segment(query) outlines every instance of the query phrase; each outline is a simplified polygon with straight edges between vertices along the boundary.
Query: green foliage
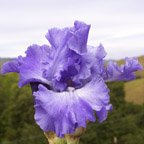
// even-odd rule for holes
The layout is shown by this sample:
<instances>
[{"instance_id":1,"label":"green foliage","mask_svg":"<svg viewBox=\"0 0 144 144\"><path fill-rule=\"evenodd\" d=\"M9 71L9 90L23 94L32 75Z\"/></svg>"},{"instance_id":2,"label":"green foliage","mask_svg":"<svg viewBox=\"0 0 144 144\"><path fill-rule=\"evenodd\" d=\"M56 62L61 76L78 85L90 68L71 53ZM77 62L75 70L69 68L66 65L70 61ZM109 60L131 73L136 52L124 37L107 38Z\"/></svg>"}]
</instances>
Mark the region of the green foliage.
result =
<instances>
[{"instance_id":1,"label":"green foliage","mask_svg":"<svg viewBox=\"0 0 144 144\"><path fill-rule=\"evenodd\" d=\"M19 89L17 85L18 77L14 74L8 74L8 75L4 77L0 76L1 85L0 83L0 143L3 144L33 144L31 143L37 144L41 144L46 143L46 140L42 132L39 128L35 123L34 118L33 99L29 85L21 89Z\"/></svg>"},{"instance_id":2,"label":"green foliage","mask_svg":"<svg viewBox=\"0 0 144 144\"><path fill-rule=\"evenodd\" d=\"M111 103L115 106L113 107L116 108L120 107L122 103L125 103L124 98L125 93L124 90L124 82L110 82L112 83L107 83L110 90L110 99Z\"/></svg>"}]
</instances>

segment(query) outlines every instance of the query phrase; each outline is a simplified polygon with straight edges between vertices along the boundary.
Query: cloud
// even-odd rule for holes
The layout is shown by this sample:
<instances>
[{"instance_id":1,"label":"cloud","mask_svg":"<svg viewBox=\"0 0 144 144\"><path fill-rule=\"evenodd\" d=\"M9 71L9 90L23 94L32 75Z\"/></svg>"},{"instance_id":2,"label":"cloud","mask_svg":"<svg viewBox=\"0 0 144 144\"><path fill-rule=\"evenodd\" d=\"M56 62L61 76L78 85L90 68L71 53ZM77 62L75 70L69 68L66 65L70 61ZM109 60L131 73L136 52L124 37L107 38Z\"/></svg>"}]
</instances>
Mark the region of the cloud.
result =
<instances>
[{"instance_id":1,"label":"cloud","mask_svg":"<svg viewBox=\"0 0 144 144\"><path fill-rule=\"evenodd\" d=\"M142 50L141 50L144 44L143 40L144 28L144 21L143 17L144 13L144 0L120 0L122 1L108 0L110 1L104 0L99 1L97 0L59 0L26 0L22 1L16 0L11 1L7 0L0 0L0 57L6 56L11 57L23 54L27 47L33 43L39 43L37 44L47 43L47 40L45 39L45 35L48 29L52 27L57 27L72 26L74 21L75 20L79 20L84 21L89 24L91 24L91 29L88 43L95 46L102 42L109 53L109 57L113 58L117 57L115 55L120 58L124 55L120 53L124 51L127 56L134 54L141 54ZM136 48L140 47L140 49ZM117 51L114 50L117 49Z\"/></svg>"}]
</instances>

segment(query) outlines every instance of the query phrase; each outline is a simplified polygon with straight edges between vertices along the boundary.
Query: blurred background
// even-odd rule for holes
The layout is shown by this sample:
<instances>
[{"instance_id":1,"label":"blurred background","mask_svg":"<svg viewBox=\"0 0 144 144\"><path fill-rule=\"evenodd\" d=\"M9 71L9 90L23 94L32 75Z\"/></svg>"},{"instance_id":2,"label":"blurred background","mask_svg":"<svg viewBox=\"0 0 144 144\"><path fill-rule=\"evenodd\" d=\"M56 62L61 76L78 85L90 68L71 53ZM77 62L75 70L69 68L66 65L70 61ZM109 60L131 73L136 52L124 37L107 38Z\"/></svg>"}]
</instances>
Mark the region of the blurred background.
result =
<instances>
[{"instance_id":1,"label":"blurred background","mask_svg":"<svg viewBox=\"0 0 144 144\"><path fill-rule=\"evenodd\" d=\"M74 21L77 20L83 21L91 25L91 27L88 42L89 45L98 46L101 42L107 52L106 62L111 59L116 61L120 64L122 64L125 57L138 57L140 63L144 66L144 0L123 0L119 1L113 0L40 0L0 0L0 65L5 62L19 55L23 55L29 45L34 44L48 44L45 35L50 28L55 27L68 27L73 26ZM144 70L136 73L137 77L136 80L127 82L118 82L108 83L110 90L111 102L114 108L104 123L100 124L97 122L93 124L89 124L86 132L81 139L81 144L144 144ZM16 74L9 74L5 76L0 76L0 144L46 144L47 142L40 128L35 124L33 116L34 114L33 103L33 99L29 85L19 90L17 84L18 78Z\"/></svg>"}]
</instances>

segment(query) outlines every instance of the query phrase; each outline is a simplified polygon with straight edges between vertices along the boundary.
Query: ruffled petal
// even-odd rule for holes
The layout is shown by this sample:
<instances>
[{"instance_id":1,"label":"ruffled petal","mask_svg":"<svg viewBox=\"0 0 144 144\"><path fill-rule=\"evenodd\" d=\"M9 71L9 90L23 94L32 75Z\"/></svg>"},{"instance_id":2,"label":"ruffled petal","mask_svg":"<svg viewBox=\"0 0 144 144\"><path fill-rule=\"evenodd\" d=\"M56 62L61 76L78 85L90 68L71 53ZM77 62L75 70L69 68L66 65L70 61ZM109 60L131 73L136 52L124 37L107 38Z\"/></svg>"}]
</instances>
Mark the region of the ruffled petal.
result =
<instances>
[{"instance_id":1,"label":"ruffled petal","mask_svg":"<svg viewBox=\"0 0 144 144\"><path fill-rule=\"evenodd\" d=\"M57 90L58 90L62 91L67 85L67 81L64 82L63 79L65 79L62 75L63 72L66 71L69 73L69 77L70 79L73 75L74 76L69 69L74 68L75 74L79 73L78 72L77 68L75 68L80 66L76 64L78 63L77 62L83 53L86 52L86 47L88 34L90 26L84 23L76 21L73 28L69 28L61 29L54 28L48 31L48 32L46 35L46 37L49 41L51 45L51 56L49 62L49 64L43 73L43 77L47 79L53 83L53 87ZM86 69L87 68L83 69L83 73L84 73ZM88 71L90 71L89 68ZM87 74L86 72L85 76Z\"/></svg>"},{"instance_id":2,"label":"ruffled petal","mask_svg":"<svg viewBox=\"0 0 144 144\"><path fill-rule=\"evenodd\" d=\"M102 44L101 44L96 48L95 57L98 59L103 59L107 54Z\"/></svg>"},{"instance_id":3,"label":"ruffled petal","mask_svg":"<svg viewBox=\"0 0 144 144\"><path fill-rule=\"evenodd\" d=\"M98 75L103 77L105 74L105 70L104 61L103 59L106 55L106 53L103 46L102 45L101 43L98 47L90 47L89 45L88 50L89 48L90 52L88 52L78 57L77 60L73 61L73 64L76 70L77 70L77 74L75 74L72 78L72 80L73 82L79 84L76 86L82 86L84 81L91 78L96 77ZM90 50L91 49L93 50Z\"/></svg>"},{"instance_id":4,"label":"ruffled petal","mask_svg":"<svg viewBox=\"0 0 144 144\"><path fill-rule=\"evenodd\" d=\"M98 114L99 120L101 121L105 120L107 116L107 112L110 108L109 101L108 90L105 85L102 79L98 79L93 81L89 83L84 87L80 89L74 90L74 88L70 87L69 86L68 91L62 92L55 92L51 90L49 90L45 87L43 85L39 85L39 91L32 93L35 97L35 119L37 123L41 128L44 131L53 131L55 132L57 136L62 137L66 134L73 133L77 127L86 127L86 121L95 121L95 119L93 111L94 109ZM105 113L104 115L103 109L106 109Z\"/></svg>"},{"instance_id":5,"label":"ruffled petal","mask_svg":"<svg viewBox=\"0 0 144 144\"><path fill-rule=\"evenodd\" d=\"M70 54L69 50L67 46L67 42L69 38L69 30L68 28L62 29L52 28L54 29L50 29L46 35L46 37L49 41L51 45L50 54L48 61L50 61L49 62L43 73L43 77L53 82L53 86L54 86L56 82L60 81L61 77L61 72L67 69L68 65L67 64L67 60L70 55ZM58 87L58 89L62 89L60 88ZM58 86L58 83L57 84Z\"/></svg>"},{"instance_id":6,"label":"ruffled petal","mask_svg":"<svg viewBox=\"0 0 144 144\"><path fill-rule=\"evenodd\" d=\"M142 68L142 67L136 58L126 58L125 60L125 64L120 66L118 66L118 64L116 62L110 61L108 64L106 71L107 77L105 77L105 80L108 81L112 81L119 80L117 81L125 80L123 81L131 80L135 79L135 75L134 72L138 70L141 70Z\"/></svg>"},{"instance_id":7,"label":"ruffled petal","mask_svg":"<svg viewBox=\"0 0 144 144\"><path fill-rule=\"evenodd\" d=\"M105 69L105 64L104 57L105 57L107 53L106 53L102 44L101 43L98 47L94 48L94 47L90 47L89 50L91 48L92 50L90 51L92 51L94 56L93 61L93 65L91 69L92 77L95 77L99 75L100 76L105 77L106 74Z\"/></svg>"},{"instance_id":8,"label":"ruffled petal","mask_svg":"<svg viewBox=\"0 0 144 144\"><path fill-rule=\"evenodd\" d=\"M99 122L100 122L104 121L107 117L107 112L112 109L112 105L110 104L109 103L110 100L109 95L109 90L104 82L102 78L97 78L93 80L80 89L79 89L76 91L78 96L82 98L83 100L87 101L92 108L92 109L96 111L97 114L98 112L98 116ZM105 114L103 114L103 113L105 109Z\"/></svg>"},{"instance_id":9,"label":"ruffled petal","mask_svg":"<svg viewBox=\"0 0 144 144\"><path fill-rule=\"evenodd\" d=\"M40 82L49 84L49 82L44 78L43 77L43 69L46 67L47 61L46 61L49 54L49 47L45 45L41 46L35 45L33 45L27 48L29 49L26 52L26 57L23 58L21 62L21 65L19 69L20 76L19 85L21 87L31 82Z\"/></svg>"},{"instance_id":10,"label":"ruffled petal","mask_svg":"<svg viewBox=\"0 0 144 144\"><path fill-rule=\"evenodd\" d=\"M1 70L1 74L6 74L7 73L14 72L19 73L19 64L18 59L14 59L14 60L7 62L3 64Z\"/></svg>"},{"instance_id":11,"label":"ruffled petal","mask_svg":"<svg viewBox=\"0 0 144 144\"><path fill-rule=\"evenodd\" d=\"M79 54L81 54L87 52L87 42L90 26L91 25L88 25L82 22L76 21L75 20L73 31L71 31L72 36L71 37L68 42L68 47L72 50Z\"/></svg>"},{"instance_id":12,"label":"ruffled petal","mask_svg":"<svg viewBox=\"0 0 144 144\"><path fill-rule=\"evenodd\" d=\"M34 92L35 100L35 119L37 123L41 128L44 131L53 131L58 135L56 136L62 137L65 135L63 134L73 133L77 127L86 127L86 120L94 121L95 120L92 109L91 108L89 104L78 97L72 92L62 92L60 93L49 90L43 86L41 85L39 85L39 91L35 93Z\"/></svg>"},{"instance_id":13,"label":"ruffled petal","mask_svg":"<svg viewBox=\"0 0 144 144\"><path fill-rule=\"evenodd\" d=\"M76 70L77 70L77 73L73 76L72 77L72 81L75 83L77 83L81 86L83 82L83 80L89 79L91 76L91 69L93 65L94 59L93 54L89 53L87 53L79 57L79 61L74 63L76 64L74 65Z\"/></svg>"},{"instance_id":14,"label":"ruffled petal","mask_svg":"<svg viewBox=\"0 0 144 144\"><path fill-rule=\"evenodd\" d=\"M46 35L46 37L50 43L53 48L58 49L62 49L65 45L69 37L68 35L69 29L67 28L62 29L54 28L52 29L50 29Z\"/></svg>"}]
</instances>

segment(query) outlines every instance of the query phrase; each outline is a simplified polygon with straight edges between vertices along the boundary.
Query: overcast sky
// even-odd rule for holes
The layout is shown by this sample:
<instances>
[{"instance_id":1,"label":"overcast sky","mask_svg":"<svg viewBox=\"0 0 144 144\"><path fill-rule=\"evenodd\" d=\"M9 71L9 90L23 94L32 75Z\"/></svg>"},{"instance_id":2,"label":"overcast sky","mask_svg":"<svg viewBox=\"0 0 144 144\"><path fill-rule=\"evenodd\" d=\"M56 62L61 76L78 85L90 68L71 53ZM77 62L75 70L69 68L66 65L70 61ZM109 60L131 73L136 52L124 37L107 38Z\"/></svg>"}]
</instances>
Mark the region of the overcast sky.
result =
<instances>
[{"instance_id":1,"label":"overcast sky","mask_svg":"<svg viewBox=\"0 0 144 144\"><path fill-rule=\"evenodd\" d=\"M23 55L28 46L34 43L42 45L48 43L45 37L47 30L53 27L58 27L73 26L73 22L76 20L84 21L88 24L91 24L91 28L89 36L88 45L98 46L101 42L105 48L107 52L107 58L116 59L135 56L144 55L144 0L0 0L0 57L16 57L19 55Z\"/></svg>"}]
</instances>

